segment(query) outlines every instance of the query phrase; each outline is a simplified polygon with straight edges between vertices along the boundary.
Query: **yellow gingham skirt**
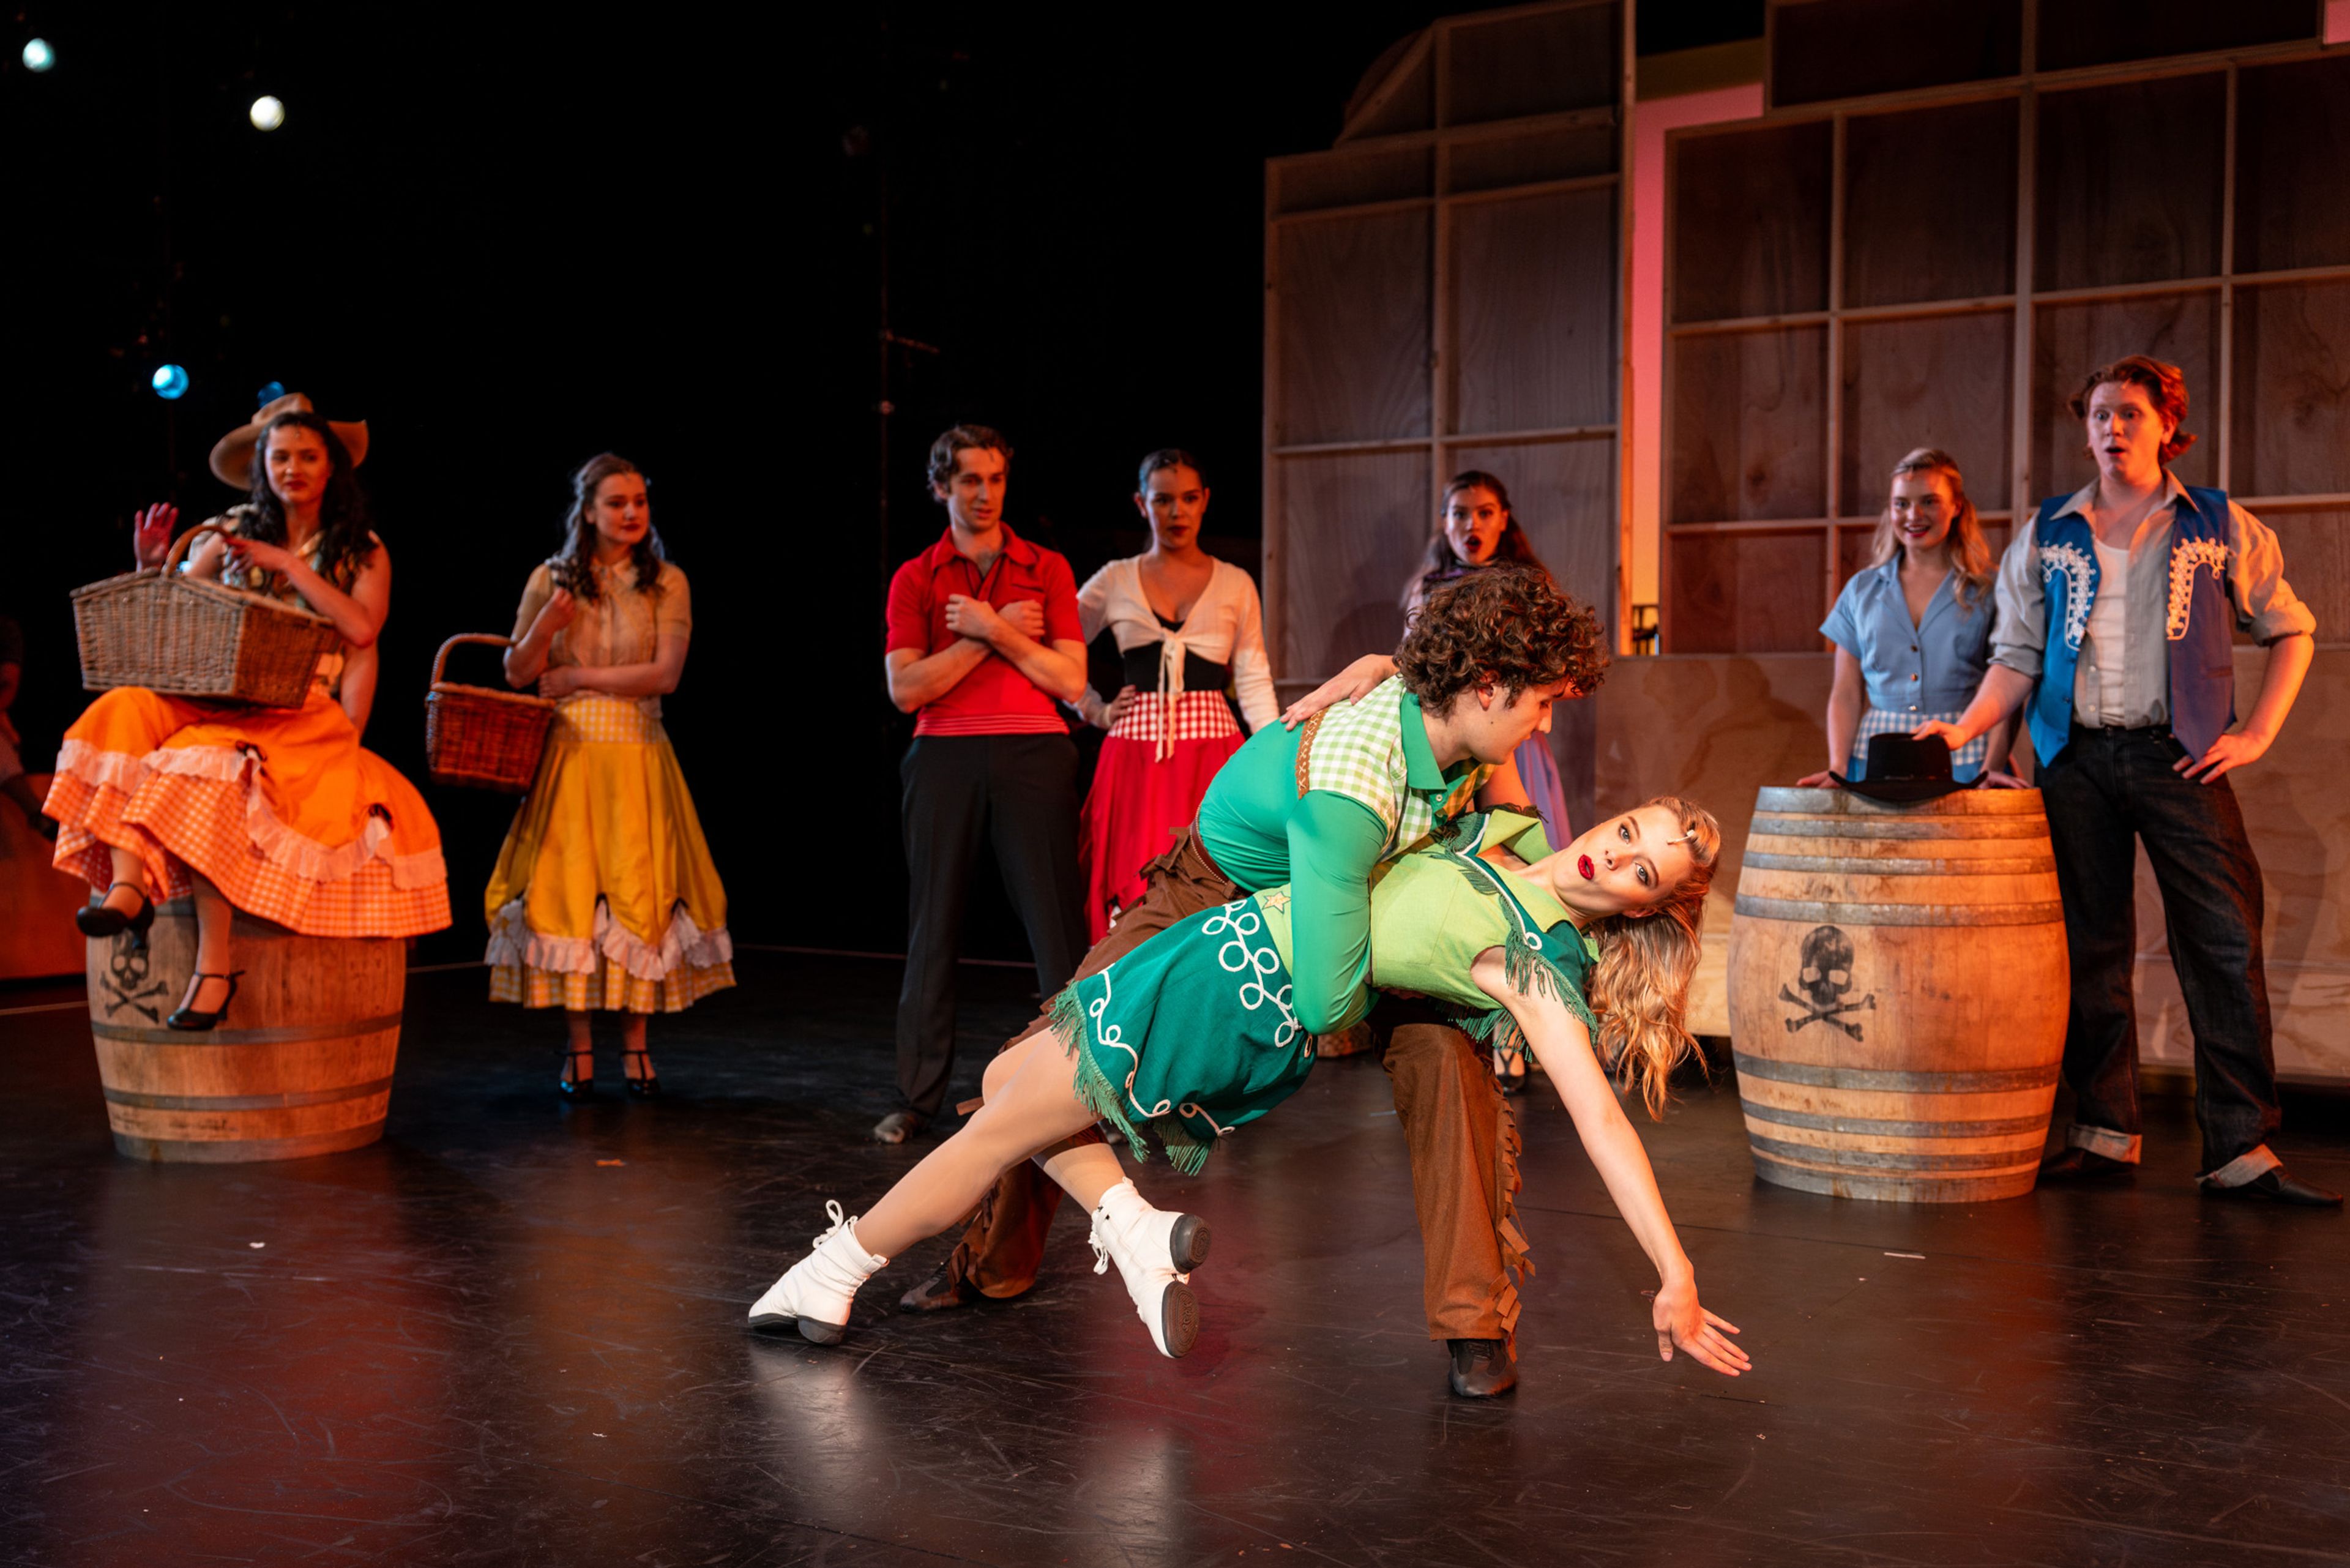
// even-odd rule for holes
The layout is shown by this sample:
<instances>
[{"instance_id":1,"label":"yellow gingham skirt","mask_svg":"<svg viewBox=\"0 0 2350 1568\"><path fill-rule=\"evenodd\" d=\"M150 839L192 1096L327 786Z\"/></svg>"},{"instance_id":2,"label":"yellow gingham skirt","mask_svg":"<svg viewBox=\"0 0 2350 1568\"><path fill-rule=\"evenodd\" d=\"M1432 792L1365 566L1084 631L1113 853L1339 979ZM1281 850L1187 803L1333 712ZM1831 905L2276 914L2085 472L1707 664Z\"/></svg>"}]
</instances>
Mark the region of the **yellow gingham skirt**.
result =
<instances>
[{"instance_id":1,"label":"yellow gingham skirt","mask_svg":"<svg viewBox=\"0 0 2350 1568\"><path fill-rule=\"evenodd\" d=\"M552 726L534 789L518 808L485 895L492 1000L576 1011L676 1012L733 983L724 890L709 853L691 795L660 722L630 699L584 691L565 700Z\"/></svg>"}]
</instances>

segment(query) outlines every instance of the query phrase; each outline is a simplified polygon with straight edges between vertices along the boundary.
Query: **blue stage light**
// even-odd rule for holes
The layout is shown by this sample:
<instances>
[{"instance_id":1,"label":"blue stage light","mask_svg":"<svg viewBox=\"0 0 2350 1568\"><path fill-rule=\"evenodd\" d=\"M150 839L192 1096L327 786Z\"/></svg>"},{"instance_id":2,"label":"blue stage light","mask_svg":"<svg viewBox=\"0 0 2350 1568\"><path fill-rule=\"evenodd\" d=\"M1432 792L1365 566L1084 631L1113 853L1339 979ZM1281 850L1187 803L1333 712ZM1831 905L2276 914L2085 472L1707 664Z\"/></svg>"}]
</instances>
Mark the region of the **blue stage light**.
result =
<instances>
[{"instance_id":1,"label":"blue stage light","mask_svg":"<svg viewBox=\"0 0 2350 1568\"><path fill-rule=\"evenodd\" d=\"M286 396L286 389L282 382L273 379L261 387L255 393L256 409Z\"/></svg>"},{"instance_id":2,"label":"blue stage light","mask_svg":"<svg viewBox=\"0 0 2350 1568\"><path fill-rule=\"evenodd\" d=\"M21 56L23 63L29 71L39 73L48 71L55 63L55 51L45 39L35 37L25 43Z\"/></svg>"},{"instance_id":3,"label":"blue stage light","mask_svg":"<svg viewBox=\"0 0 2350 1568\"><path fill-rule=\"evenodd\" d=\"M187 370L176 364L165 364L159 367L151 377L151 385L158 396L167 400L174 400L180 398L190 389L190 379Z\"/></svg>"}]
</instances>

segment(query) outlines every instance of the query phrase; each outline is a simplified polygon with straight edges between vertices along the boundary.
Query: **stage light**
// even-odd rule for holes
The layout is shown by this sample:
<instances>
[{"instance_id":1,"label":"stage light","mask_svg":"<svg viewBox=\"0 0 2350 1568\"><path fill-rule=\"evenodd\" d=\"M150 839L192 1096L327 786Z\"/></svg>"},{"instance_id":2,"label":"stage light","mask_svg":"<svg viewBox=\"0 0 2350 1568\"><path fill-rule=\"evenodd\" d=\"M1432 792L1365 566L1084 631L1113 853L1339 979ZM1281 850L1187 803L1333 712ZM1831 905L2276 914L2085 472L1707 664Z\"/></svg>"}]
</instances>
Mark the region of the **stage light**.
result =
<instances>
[{"instance_id":1,"label":"stage light","mask_svg":"<svg viewBox=\"0 0 2350 1568\"><path fill-rule=\"evenodd\" d=\"M255 395L256 407L264 406L285 396L286 391L282 382L272 380L260 387Z\"/></svg>"},{"instance_id":2,"label":"stage light","mask_svg":"<svg viewBox=\"0 0 2350 1568\"><path fill-rule=\"evenodd\" d=\"M21 57L26 68L36 73L47 72L55 63L54 48L44 39L35 36L24 45Z\"/></svg>"},{"instance_id":3,"label":"stage light","mask_svg":"<svg viewBox=\"0 0 2350 1568\"><path fill-rule=\"evenodd\" d=\"M168 363L159 367L153 373L150 383L156 394L166 400L176 400L189 389L190 379L187 371L180 365Z\"/></svg>"},{"instance_id":4,"label":"stage light","mask_svg":"<svg viewBox=\"0 0 2350 1568\"><path fill-rule=\"evenodd\" d=\"M250 120L256 129L265 131L272 131L283 125L285 118L285 107L276 97L265 95L255 99L249 110Z\"/></svg>"}]
</instances>

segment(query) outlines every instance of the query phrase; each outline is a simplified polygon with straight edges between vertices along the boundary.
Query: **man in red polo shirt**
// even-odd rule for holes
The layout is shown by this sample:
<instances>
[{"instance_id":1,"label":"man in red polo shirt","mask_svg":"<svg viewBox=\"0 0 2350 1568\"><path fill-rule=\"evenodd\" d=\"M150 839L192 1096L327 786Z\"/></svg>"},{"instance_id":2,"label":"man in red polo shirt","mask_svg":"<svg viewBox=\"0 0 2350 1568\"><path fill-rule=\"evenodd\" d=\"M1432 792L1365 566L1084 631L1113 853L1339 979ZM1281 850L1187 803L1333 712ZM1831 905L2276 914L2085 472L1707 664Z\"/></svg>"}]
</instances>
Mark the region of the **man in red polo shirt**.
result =
<instances>
[{"instance_id":1,"label":"man in red polo shirt","mask_svg":"<svg viewBox=\"0 0 2350 1568\"><path fill-rule=\"evenodd\" d=\"M940 436L930 450L929 476L951 524L939 543L900 566L890 583L887 618L887 684L898 709L920 715L901 767L903 841L910 877L908 953L897 1023L898 1084L905 1103L872 1129L877 1141L899 1144L939 1113L953 1061L956 965L971 874L983 841L993 843L1003 881L1025 927L1043 993L1049 998L1067 983L1087 946L1076 847L1076 749L1056 704L1076 701L1086 683L1086 654L1071 568L1062 556L1018 538L1002 520L1011 447L988 427L960 424Z\"/></svg>"}]
</instances>

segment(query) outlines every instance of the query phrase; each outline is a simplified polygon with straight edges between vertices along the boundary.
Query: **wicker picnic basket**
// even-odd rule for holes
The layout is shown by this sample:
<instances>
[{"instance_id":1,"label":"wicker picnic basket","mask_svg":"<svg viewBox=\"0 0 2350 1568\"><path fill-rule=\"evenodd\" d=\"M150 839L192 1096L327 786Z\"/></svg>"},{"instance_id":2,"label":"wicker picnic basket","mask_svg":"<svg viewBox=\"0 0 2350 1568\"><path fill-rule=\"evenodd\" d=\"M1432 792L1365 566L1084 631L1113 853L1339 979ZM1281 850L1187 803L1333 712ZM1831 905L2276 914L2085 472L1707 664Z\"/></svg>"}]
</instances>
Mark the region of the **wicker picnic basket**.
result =
<instances>
[{"instance_id":1,"label":"wicker picnic basket","mask_svg":"<svg viewBox=\"0 0 2350 1568\"><path fill-rule=\"evenodd\" d=\"M180 567L197 535L221 531L205 524L186 531L174 542L161 571L137 571L88 585L71 593L85 688L95 691L132 685L172 695L283 708L302 706L319 659L341 648L340 635L327 618L256 593L182 575Z\"/></svg>"},{"instance_id":2,"label":"wicker picnic basket","mask_svg":"<svg viewBox=\"0 0 2350 1568\"><path fill-rule=\"evenodd\" d=\"M525 794L534 784L556 703L537 696L446 681L443 670L451 650L463 642L510 648L510 639L483 634L459 634L449 639L436 653L426 704L426 741L429 774L434 783L444 785L483 788L507 794Z\"/></svg>"}]
</instances>

